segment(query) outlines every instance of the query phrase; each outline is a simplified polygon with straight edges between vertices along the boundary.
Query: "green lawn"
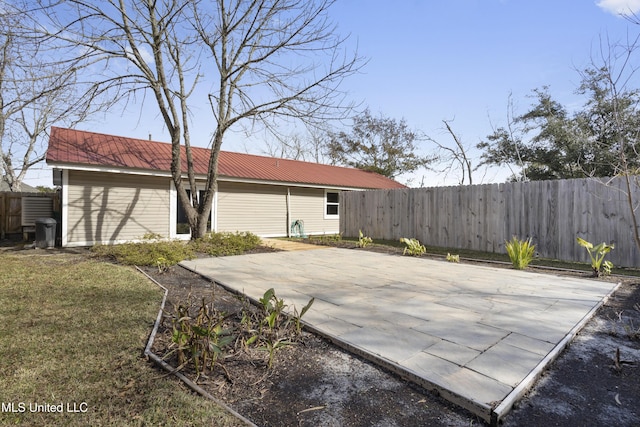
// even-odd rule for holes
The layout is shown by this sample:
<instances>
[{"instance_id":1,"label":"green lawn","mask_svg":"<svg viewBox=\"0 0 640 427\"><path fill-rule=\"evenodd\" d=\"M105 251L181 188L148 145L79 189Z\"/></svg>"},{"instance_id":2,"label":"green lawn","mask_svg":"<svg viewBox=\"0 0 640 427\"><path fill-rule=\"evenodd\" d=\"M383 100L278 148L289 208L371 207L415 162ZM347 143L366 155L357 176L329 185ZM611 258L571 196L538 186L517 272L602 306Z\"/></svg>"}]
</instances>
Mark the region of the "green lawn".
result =
<instances>
[{"instance_id":1,"label":"green lawn","mask_svg":"<svg viewBox=\"0 0 640 427\"><path fill-rule=\"evenodd\" d=\"M0 424L87 426L162 425L180 426L203 425L229 426L243 425L212 402L194 394L173 378L167 376L142 358L142 352L158 311L162 295L159 289L132 269L87 259L77 255L51 255L42 252L16 255L0 252L0 403ZM51 412L62 407L63 413Z\"/></svg>"}]
</instances>

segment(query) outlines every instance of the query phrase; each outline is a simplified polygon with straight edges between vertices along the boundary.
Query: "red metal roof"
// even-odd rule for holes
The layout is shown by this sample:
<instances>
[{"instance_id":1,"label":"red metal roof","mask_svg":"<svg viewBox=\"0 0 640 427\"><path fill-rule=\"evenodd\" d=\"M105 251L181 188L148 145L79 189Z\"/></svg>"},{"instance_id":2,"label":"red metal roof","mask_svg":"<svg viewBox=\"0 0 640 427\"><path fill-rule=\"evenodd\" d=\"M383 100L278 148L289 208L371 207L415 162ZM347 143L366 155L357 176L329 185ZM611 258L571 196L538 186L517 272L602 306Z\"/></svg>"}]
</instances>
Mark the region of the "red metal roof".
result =
<instances>
[{"instance_id":1,"label":"red metal roof","mask_svg":"<svg viewBox=\"0 0 640 427\"><path fill-rule=\"evenodd\" d=\"M171 144L70 129L52 127L46 159L48 164L86 165L110 168L137 169L157 171L170 171L171 159ZM404 188L405 186L393 180L372 172L351 168L232 152L221 151L218 166L219 177L238 178L266 181L341 187L376 189ZM195 173L205 175L207 171L210 150L192 146ZM182 146L183 170L186 168L184 150Z\"/></svg>"}]
</instances>

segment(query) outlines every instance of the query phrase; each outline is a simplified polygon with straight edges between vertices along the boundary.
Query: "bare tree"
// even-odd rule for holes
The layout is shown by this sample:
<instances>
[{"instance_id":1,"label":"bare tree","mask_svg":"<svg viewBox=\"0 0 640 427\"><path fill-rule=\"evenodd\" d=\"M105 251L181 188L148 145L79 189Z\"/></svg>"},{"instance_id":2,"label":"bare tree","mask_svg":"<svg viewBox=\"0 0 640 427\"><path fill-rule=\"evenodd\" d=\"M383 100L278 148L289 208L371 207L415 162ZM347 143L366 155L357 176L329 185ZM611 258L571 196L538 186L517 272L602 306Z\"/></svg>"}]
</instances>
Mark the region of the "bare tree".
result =
<instances>
[{"instance_id":1,"label":"bare tree","mask_svg":"<svg viewBox=\"0 0 640 427\"><path fill-rule=\"evenodd\" d=\"M89 111L86 99L77 95L76 86L77 82L76 77L77 68L74 61L63 65L52 54L53 45L50 40L39 38L25 18L31 12L26 5L21 5L16 2L5 2L0 10L0 24L3 30L0 36L0 166L1 179L8 185L10 191L19 191L28 170L45 159L47 130L53 124L67 123L69 126L86 117Z\"/></svg>"},{"instance_id":2,"label":"bare tree","mask_svg":"<svg viewBox=\"0 0 640 427\"><path fill-rule=\"evenodd\" d=\"M450 123L453 120L442 120L445 126L446 130L452 138L454 142L454 147L439 142L431 137L426 138L436 145L441 153L438 157L440 163L444 162L445 164L443 171L446 175L455 169L459 171L459 185L466 185L464 184L473 185L473 174L472 159L468 156L469 147L465 146L457 134L453 130Z\"/></svg>"},{"instance_id":3,"label":"bare tree","mask_svg":"<svg viewBox=\"0 0 640 427\"><path fill-rule=\"evenodd\" d=\"M266 139L263 153L273 157L285 158L289 159L306 161L310 153L309 153L306 140L304 136L298 133L291 133L293 134L283 136L281 135L277 135L273 136L273 139Z\"/></svg>"},{"instance_id":4,"label":"bare tree","mask_svg":"<svg viewBox=\"0 0 640 427\"><path fill-rule=\"evenodd\" d=\"M338 89L342 80L357 71L362 62L357 56L346 53L346 40L336 35L335 28L328 19L328 11L334 0L307 1L303 0L165 0L161 1L107 0L68 0L57 5L54 21L58 30L53 36L83 48L86 60L108 63L95 87L102 91L109 90L128 101L139 93L151 92L170 135L172 146L172 177L190 226L192 238L204 236L217 183L219 153L227 132L235 126L262 127L276 132L280 119L320 122L345 115L349 106L344 104L344 96ZM190 124L190 108L195 104L194 97L205 92L215 119L209 124L212 131L211 152L203 197L199 200L191 153ZM184 171L187 176L191 199L183 182ZM206 83L211 90L200 89Z\"/></svg>"},{"instance_id":5,"label":"bare tree","mask_svg":"<svg viewBox=\"0 0 640 427\"><path fill-rule=\"evenodd\" d=\"M609 40L600 40L599 49L596 58L592 59L593 68L587 70L587 74L583 73L583 85L591 83L593 109L600 116L605 116L604 132L612 138L616 156L612 160L615 174L623 179L625 201L628 207L633 230L633 236L636 246L640 251L640 201L635 197L640 191L640 167L640 129L637 125L640 121L640 89L633 86L640 66L636 61L640 47L640 35L621 43L613 43ZM635 14L626 17L636 25L640 25L640 20Z\"/></svg>"},{"instance_id":6,"label":"bare tree","mask_svg":"<svg viewBox=\"0 0 640 427\"><path fill-rule=\"evenodd\" d=\"M327 156L327 147L329 139L329 131L310 126L306 133L294 133L287 135L272 134L270 139L265 139L266 148L262 152L272 157L276 157L320 163L326 163L330 161Z\"/></svg>"},{"instance_id":7,"label":"bare tree","mask_svg":"<svg viewBox=\"0 0 640 427\"><path fill-rule=\"evenodd\" d=\"M526 166L523 157L523 153L526 149L523 142L527 132L520 119L515 113L515 107L512 93L509 93L507 101L506 122L505 126L495 127L491 122L492 134L487 137L487 141L480 142L476 147L485 151L479 166L493 164L506 165L512 174L512 179L519 181L528 181ZM518 172L513 168L519 168Z\"/></svg>"}]
</instances>

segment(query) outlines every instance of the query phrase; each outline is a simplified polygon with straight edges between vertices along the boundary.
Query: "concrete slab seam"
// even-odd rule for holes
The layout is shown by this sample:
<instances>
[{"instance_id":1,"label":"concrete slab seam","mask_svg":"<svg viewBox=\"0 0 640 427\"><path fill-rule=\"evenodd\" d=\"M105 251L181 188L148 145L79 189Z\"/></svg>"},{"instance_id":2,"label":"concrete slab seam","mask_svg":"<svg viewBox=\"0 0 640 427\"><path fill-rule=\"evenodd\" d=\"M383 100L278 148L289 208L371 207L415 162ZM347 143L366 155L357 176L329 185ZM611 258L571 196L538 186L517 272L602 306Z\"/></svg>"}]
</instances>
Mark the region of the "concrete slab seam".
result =
<instances>
[{"instance_id":1,"label":"concrete slab seam","mask_svg":"<svg viewBox=\"0 0 640 427\"><path fill-rule=\"evenodd\" d=\"M521 382L502 401L502 402L491 411L490 426L497 426L501 420L508 412L512 408L516 401L523 397L529 390L541 375L548 365L554 361L591 319L595 314L599 308L605 304L611 296L615 293L622 283L618 282L607 295L586 314L565 336Z\"/></svg>"},{"instance_id":2,"label":"concrete slab seam","mask_svg":"<svg viewBox=\"0 0 640 427\"><path fill-rule=\"evenodd\" d=\"M487 422L491 419L492 408L473 401L463 396L457 394L438 384L416 374L398 364L388 360L352 344L346 342L337 337L301 320L306 329L330 341L337 346L393 373L406 380L430 391L434 391L447 401L456 405L478 416Z\"/></svg>"}]
</instances>

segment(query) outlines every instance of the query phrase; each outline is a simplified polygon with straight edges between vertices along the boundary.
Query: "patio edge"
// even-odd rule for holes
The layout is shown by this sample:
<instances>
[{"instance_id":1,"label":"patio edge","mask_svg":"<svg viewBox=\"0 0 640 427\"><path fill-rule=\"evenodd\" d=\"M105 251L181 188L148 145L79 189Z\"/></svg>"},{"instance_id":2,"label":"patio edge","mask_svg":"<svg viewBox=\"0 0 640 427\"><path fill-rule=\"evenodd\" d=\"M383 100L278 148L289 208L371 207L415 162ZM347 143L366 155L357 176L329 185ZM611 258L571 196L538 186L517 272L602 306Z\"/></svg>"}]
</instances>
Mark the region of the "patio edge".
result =
<instances>
[{"instance_id":1,"label":"patio edge","mask_svg":"<svg viewBox=\"0 0 640 427\"><path fill-rule=\"evenodd\" d=\"M597 312L621 286L623 282L618 282L565 336L545 357L501 402L491 412L491 416L489 421L491 426L498 426L504 416L506 416L516 402L522 398L532 387L547 367L558 358L575 337L586 325L594 316Z\"/></svg>"},{"instance_id":2,"label":"patio edge","mask_svg":"<svg viewBox=\"0 0 640 427\"><path fill-rule=\"evenodd\" d=\"M459 395L437 384L420 377L403 367L382 357L345 342L333 335L322 331L302 319L301 322L307 330L328 340L338 347L364 359L380 367L389 371L403 379L419 386L431 392L435 392L445 400L479 417L488 423L491 423L492 412L492 408L472 401L465 397ZM251 297L244 292L226 284L223 282L203 274L194 269L180 263L182 267L196 274L209 280L222 287L226 290L234 294L243 296L255 304L259 304L257 300Z\"/></svg>"}]
</instances>

